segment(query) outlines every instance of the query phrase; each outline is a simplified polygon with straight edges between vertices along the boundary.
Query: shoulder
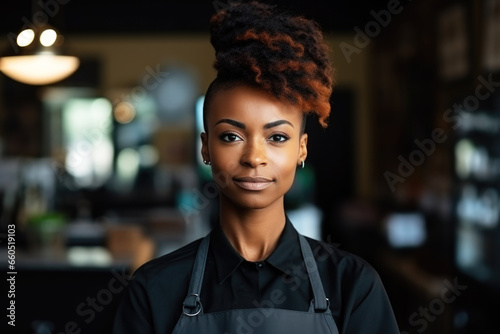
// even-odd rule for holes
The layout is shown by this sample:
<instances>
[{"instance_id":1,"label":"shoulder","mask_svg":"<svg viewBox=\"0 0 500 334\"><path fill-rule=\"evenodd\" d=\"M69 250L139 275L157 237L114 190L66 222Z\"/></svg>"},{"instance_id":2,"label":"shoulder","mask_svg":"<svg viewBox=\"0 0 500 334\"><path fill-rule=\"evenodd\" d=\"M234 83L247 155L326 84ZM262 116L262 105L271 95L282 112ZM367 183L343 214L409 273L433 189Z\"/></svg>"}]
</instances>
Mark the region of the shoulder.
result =
<instances>
[{"instance_id":1,"label":"shoulder","mask_svg":"<svg viewBox=\"0 0 500 334\"><path fill-rule=\"evenodd\" d=\"M385 289L378 273L371 264L362 258L345 250L340 249L335 245L312 239L306 238L311 247L317 264L318 270L323 281L325 289L330 296L338 296L336 301L341 309L348 310L352 310L362 304L367 305L379 305L387 300Z\"/></svg>"},{"instance_id":2,"label":"shoulder","mask_svg":"<svg viewBox=\"0 0 500 334\"><path fill-rule=\"evenodd\" d=\"M339 277L350 280L355 279L370 280L379 280L378 274L371 264L362 258L350 252L338 248L338 245L306 237L314 256L320 270L323 269Z\"/></svg>"},{"instance_id":3,"label":"shoulder","mask_svg":"<svg viewBox=\"0 0 500 334\"><path fill-rule=\"evenodd\" d=\"M145 263L134 272L132 277L150 285L156 284L158 280L168 277L170 282L179 278L185 278L191 272L197 250L202 239L200 238L174 251L151 260Z\"/></svg>"},{"instance_id":4,"label":"shoulder","mask_svg":"<svg viewBox=\"0 0 500 334\"><path fill-rule=\"evenodd\" d=\"M144 264L135 271L131 279L115 316L115 333L170 333L180 315L180 306L187 293L189 281L194 260L201 238L172 252L152 260Z\"/></svg>"},{"instance_id":5,"label":"shoulder","mask_svg":"<svg viewBox=\"0 0 500 334\"><path fill-rule=\"evenodd\" d=\"M380 276L370 263L356 255L341 249L334 245L312 239L306 238L312 249L324 287L325 293L330 300L332 313L341 333L400 333L388 298Z\"/></svg>"}]
</instances>

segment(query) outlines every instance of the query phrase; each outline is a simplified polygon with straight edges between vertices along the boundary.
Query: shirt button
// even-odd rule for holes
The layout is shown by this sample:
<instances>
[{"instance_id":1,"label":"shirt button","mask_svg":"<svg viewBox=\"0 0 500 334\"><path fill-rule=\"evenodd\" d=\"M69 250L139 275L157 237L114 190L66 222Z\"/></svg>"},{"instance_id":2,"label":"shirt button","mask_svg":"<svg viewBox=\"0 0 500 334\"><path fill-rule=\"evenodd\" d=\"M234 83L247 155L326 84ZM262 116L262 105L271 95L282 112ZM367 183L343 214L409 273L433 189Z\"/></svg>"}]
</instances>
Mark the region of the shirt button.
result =
<instances>
[{"instance_id":1,"label":"shirt button","mask_svg":"<svg viewBox=\"0 0 500 334\"><path fill-rule=\"evenodd\" d=\"M256 263L256 265L258 270L263 268L264 266L265 265L261 262L260 262Z\"/></svg>"}]
</instances>

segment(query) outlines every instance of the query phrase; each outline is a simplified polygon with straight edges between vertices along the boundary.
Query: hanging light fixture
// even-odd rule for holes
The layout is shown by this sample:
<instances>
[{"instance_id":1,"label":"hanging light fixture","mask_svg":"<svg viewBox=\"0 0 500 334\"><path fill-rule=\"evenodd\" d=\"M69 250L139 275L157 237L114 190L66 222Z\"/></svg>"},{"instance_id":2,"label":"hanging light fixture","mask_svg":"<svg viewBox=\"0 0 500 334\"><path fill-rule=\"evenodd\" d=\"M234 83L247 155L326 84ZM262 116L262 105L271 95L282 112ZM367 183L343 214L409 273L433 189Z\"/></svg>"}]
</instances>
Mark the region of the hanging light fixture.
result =
<instances>
[{"instance_id":1,"label":"hanging light fixture","mask_svg":"<svg viewBox=\"0 0 500 334\"><path fill-rule=\"evenodd\" d=\"M15 80L26 84L37 85L44 85L53 83L62 80L75 72L79 65L79 60L77 57L63 54L62 46L64 38L53 28L48 26L36 30L30 29L25 29L19 33L16 40L18 53L12 52L0 57L0 70L6 75Z\"/></svg>"}]
</instances>

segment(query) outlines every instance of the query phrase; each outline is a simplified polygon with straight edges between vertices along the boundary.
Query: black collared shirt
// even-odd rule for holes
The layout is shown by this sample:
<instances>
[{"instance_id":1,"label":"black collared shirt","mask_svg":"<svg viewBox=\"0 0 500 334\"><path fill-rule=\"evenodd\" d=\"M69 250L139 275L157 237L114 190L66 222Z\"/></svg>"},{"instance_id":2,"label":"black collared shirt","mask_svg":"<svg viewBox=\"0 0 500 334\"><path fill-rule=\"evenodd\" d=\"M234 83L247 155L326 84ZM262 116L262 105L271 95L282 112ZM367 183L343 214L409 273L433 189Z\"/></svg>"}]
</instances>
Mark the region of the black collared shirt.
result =
<instances>
[{"instance_id":1,"label":"black collared shirt","mask_svg":"<svg viewBox=\"0 0 500 334\"><path fill-rule=\"evenodd\" d=\"M275 251L263 262L249 262L242 258L232 246L220 227L216 227L211 233L210 245L201 293L201 302L205 313L233 309L267 307L307 311L312 297L312 292L301 254L297 232L288 219ZM314 255L325 292L330 301L330 307L340 334L378 334L393 334L399 333L392 309L383 286L378 275L370 265L360 258L326 243L307 238ZM171 333L182 312L182 304L187 292L193 263L200 240L197 240L171 253L150 261L136 271L117 311L115 319L114 334L128 334Z\"/></svg>"}]
</instances>

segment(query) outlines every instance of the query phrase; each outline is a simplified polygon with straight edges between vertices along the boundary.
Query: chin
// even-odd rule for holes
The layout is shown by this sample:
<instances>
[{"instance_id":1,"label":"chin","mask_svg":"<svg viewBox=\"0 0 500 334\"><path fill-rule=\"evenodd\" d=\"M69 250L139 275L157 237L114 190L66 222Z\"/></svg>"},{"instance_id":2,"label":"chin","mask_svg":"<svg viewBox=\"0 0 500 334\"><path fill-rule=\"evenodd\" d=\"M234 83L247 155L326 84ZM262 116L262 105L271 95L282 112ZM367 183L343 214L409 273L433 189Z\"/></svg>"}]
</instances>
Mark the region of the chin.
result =
<instances>
[{"instance_id":1,"label":"chin","mask_svg":"<svg viewBox=\"0 0 500 334\"><path fill-rule=\"evenodd\" d=\"M267 198L262 194L256 193L248 196L226 196L225 200L232 205L239 208L243 210L259 210L268 208L276 204L279 200L279 198Z\"/></svg>"}]
</instances>

